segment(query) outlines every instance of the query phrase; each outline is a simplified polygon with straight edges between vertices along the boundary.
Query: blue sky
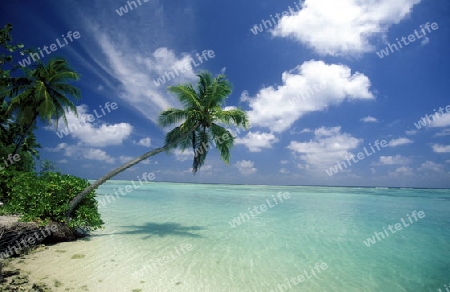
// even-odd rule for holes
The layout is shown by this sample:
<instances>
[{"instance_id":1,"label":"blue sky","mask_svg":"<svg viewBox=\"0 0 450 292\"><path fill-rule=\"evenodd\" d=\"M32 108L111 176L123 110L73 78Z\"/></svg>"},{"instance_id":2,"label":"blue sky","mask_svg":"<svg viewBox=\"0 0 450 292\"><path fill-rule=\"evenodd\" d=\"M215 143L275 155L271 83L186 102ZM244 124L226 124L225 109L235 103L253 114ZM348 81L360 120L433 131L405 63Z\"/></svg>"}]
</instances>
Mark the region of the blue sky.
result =
<instances>
[{"instance_id":1,"label":"blue sky","mask_svg":"<svg viewBox=\"0 0 450 292\"><path fill-rule=\"evenodd\" d=\"M161 129L155 124L159 111L180 106L174 97L166 91L166 86L187 82L196 82L198 70L208 70L216 74L225 73L233 85L233 92L225 106L238 107L248 112L252 126L249 130L234 132L237 138L228 167L221 161L215 149L211 149L204 167L195 175L191 174L192 153L176 151L170 155L162 153L122 173L115 179L133 179L145 172L154 172L157 181L262 184L427 187L450 187L450 115L440 114L418 128L414 125L422 118L450 105L448 90L450 59L447 52L450 45L450 3L446 0L357 1L353 0L307 0L299 4L292 1L174 1L136 0L132 11L126 1L25 1L5 3L0 13L3 24L12 22L14 41L24 43L27 47L42 48L59 42L65 45L43 54L42 61L56 56L65 57L82 78L76 84L82 91L82 100L77 104L81 118L92 113L96 119L81 123L70 114L68 122L79 126L67 135L58 136L53 125L40 124L36 135L42 146L41 155L43 159L51 159L64 172L91 179L96 179L124 162L162 144L167 129ZM176 67L184 66L204 51L212 57L185 70L159 86L154 82ZM377 142L386 141L388 146L370 149ZM79 33L79 39L66 37L69 31ZM116 103L117 108L108 112L105 105ZM380 58L381 49L390 53ZM16 55L16 62L28 56ZM251 30L256 24L260 31Z\"/></svg>"}]
</instances>

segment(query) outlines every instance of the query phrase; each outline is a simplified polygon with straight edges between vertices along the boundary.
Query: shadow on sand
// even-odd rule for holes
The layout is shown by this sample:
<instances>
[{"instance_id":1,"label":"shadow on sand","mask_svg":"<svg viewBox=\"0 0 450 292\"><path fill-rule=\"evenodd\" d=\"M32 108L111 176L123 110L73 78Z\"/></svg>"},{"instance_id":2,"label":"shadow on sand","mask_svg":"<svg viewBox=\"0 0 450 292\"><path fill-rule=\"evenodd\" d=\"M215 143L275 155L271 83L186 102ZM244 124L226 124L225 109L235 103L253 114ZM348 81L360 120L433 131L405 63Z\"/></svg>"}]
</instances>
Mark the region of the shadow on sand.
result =
<instances>
[{"instance_id":1,"label":"shadow on sand","mask_svg":"<svg viewBox=\"0 0 450 292\"><path fill-rule=\"evenodd\" d=\"M158 223L153 223L149 222L142 226L121 226L121 227L129 229L129 231L118 232L114 234L139 234L148 235L144 239L149 238L153 236L158 236L162 237L167 236L178 236L185 237L200 238L204 236L191 232L196 231L204 230L206 228L199 226L182 226L181 224L172 222Z\"/></svg>"}]
</instances>

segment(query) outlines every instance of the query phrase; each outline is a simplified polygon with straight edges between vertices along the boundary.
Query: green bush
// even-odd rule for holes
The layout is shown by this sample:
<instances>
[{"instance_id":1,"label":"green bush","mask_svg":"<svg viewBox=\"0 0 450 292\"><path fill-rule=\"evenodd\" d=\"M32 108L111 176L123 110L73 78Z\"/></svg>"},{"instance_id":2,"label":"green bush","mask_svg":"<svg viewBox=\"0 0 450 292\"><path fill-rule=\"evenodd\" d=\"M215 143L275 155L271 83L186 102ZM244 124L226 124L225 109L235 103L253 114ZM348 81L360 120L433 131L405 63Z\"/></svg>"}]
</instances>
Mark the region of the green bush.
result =
<instances>
[{"instance_id":1,"label":"green bush","mask_svg":"<svg viewBox=\"0 0 450 292\"><path fill-rule=\"evenodd\" d=\"M0 200L1 202L6 203L9 201L11 192L13 185L13 178L21 172L16 171L12 169L6 169L8 170L4 170L0 171Z\"/></svg>"},{"instance_id":2,"label":"green bush","mask_svg":"<svg viewBox=\"0 0 450 292\"><path fill-rule=\"evenodd\" d=\"M5 204L1 209L2 214L18 214L22 215L21 220L26 221L37 221L46 224L49 220L59 222L66 222L66 218L69 202L79 193L89 185L89 181L74 176L51 172L46 172L40 176L31 172L9 172L9 174L0 173L0 180L6 182L3 187L6 192L2 195L6 200ZM95 190L86 196L75 210L68 225L74 228L81 228L87 231L98 229L104 224L98 212L98 203L95 199Z\"/></svg>"}]
</instances>

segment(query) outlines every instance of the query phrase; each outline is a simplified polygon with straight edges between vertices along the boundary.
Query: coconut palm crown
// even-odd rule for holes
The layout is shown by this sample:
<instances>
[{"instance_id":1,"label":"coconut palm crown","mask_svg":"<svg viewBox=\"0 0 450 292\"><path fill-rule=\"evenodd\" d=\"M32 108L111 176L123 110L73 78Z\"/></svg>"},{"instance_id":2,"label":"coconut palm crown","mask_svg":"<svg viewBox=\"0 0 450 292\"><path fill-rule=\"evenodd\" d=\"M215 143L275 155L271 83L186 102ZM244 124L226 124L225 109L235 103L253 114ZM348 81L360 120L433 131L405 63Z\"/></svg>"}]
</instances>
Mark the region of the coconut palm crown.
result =
<instances>
[{"instance_id":1,"label":"coconut palm crown","mask_svg":"<svg viewBox=\"0 0 450 292\"><path fill-rule=\"evenodd\" d=\"M239 109L231 109L225 110L221 108L232 91L230 83L226 80L224 75L219 75L214 79L210 72L205 71L198 74L199 80L196 90L191 83L168 87L169 91L175 94L185 109L179 109L173 108L163 111L160 115L158 121L161 126L165 127L181 123L181 125L176 127L166 134L165 145L171 145L170 149L178 148L183 151L191 147L195 154L193 161L192 170L195 174L204 163L209 150L208 147L212 142L216 146L222 159L228 164L230 157L230 151L234 143L234 139L231 133L225 128L220 125L233 125L239 127L248 128L248 119L245 112Z\"/></svg>"},{"instance_id":2,"label":"coconut palm crown","mask_svg":"<svg viewBox=\"0 0 450 292\"><path fill-rule=\"evenodd\" d=\"M76 107L70 98L71 96L76 100L80 99L81 91L69 82L79 80L79 75L69 67L67 61L61 58L51 59L47 64L38 63L33 69L23 68L26 77L16 78L10 78L7 88L6 95L12 99L7 112L17 112L17 119L24 127L24 131L15 148L14 154L18 152L20 147L24 142L28 134L36 122L38 118L45 122L49 123L53 119L57 121L62 117L65 124L67 125L66 112L70 111L76 114L77 112Z\"/></svg>"}]
</instances>

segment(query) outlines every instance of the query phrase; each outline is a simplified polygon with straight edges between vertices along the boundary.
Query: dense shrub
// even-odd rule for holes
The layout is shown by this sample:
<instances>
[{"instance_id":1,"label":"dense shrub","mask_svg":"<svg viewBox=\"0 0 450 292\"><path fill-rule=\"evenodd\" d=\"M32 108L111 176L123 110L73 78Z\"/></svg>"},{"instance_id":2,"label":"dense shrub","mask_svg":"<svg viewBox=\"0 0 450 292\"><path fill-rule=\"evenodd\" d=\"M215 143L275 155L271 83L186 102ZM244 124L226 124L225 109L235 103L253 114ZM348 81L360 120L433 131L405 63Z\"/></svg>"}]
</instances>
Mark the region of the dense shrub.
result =
<instances>
[{"instance_id":1,"label":"dense shrub","mask_svg":"<svg viewBox=\"0 0 450 292\"><path fill-rule=\"evenodd\" d=\"M89 185L88 181L74 176L51 172L46 172L40 176L31 172L10 172L0 174L0 180L6 182L3 185L3 191L7 192L2 195L6 199L5 205L1 208L1 213L6 214L20 214L23 221L38 221L44 224L49 221L66 222L66 218L69 202L79 193ZM98 212L98 203L95 199L95 192L93 191L86 196L75 210L72 216L72 220L67 224L71 227L79 227L88 231L100 228L104 222L102 221Z\"/></svg>"},{"instance_id":2,"label":"dense shrub","mask_svg":"<svg viewBox=\"0 0 450 292\"><path fill-rule=\"evenodd\" d=\"M20 172L16 171L12 169L10 169L6 170L0 171L0 201L4 203L6 203L9 201L11 192L13 185L13 178L19 174Z\"/></svg>"}]
</instances>

